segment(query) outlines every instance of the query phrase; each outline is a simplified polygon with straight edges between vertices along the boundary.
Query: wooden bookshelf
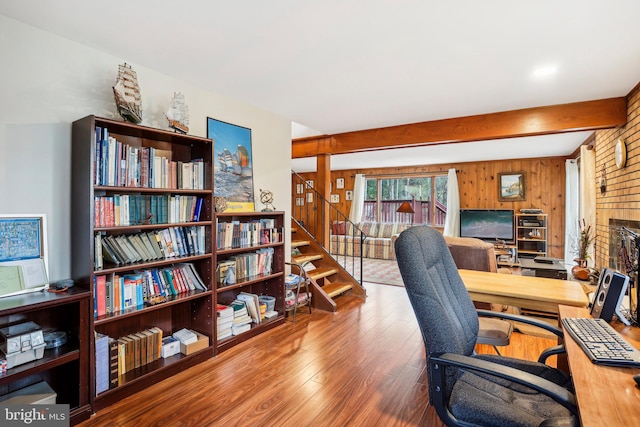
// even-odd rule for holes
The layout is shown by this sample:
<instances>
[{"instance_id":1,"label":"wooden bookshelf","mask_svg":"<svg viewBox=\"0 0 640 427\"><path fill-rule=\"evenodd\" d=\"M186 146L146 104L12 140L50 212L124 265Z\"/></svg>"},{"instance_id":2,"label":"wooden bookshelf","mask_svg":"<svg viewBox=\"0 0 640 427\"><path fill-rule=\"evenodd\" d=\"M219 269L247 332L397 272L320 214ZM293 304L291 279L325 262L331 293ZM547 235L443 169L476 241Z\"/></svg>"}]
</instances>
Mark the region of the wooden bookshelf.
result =
<instances>
[{"instance_id":1,"label":"wooden bookshelf","mask_svg":"<svg viewBox=\"0 0 640 427\"><path fill-rule=\"evenodd\" d=\"M272 221L274 229L278 230L278 237L273 237L268 241L261 241L259 236L255 239L246 238L233 244L226 245L221 241L224 237L221 233L217 233L216 263L227 260L235 256L251 253L268 248L273 249L273 257L270 271L237 279L234 284L225 285L216 283L216 302L225 305L230 304L241 291L259 295L266 295L275 297L275 304L274 309L279 313L275 318L265 319L259 324L252 323L251 329L246 332L220 340L216 340L216 352L220 353L246 340L284 323L285 317L285 302L284 274L285 263L284 244L285 234L284 213L279 211L273 212L225 212L216 214L216 231L220 224L235 223L239 225L264 220Z\"/></svg>"},{"instance_id":2,"label":"wooden bookshelf","mask_svg":"<svg viewBox=\"0 0 640 427\"><path fill-rule=\"evenodd\" d=\"M33 321L44 330L50 329L67 332L67 343L55 348L45 349L43 357L8 369L6 374L0 376L0 395L4 395L45 380L57 395L57 403L70 405L70 424L74 425L88 418L92 412L89 397L89 321L90 291L79 287L73 287L64 293L38 292L0 298L0 328L26 321Z\"/></svg>"},{"instance_id":3,"label":"wooden bookshelf","mask_svg":"<svg viewBox=\"0 0 640 427\"><path fill-rule=\"evenodd\" d=\"M515 219L516 223L517 254L518 258L525 258L532 259L538 256L547 257L548 250L547 245L548 240L547 231L548 233L547 214L517 214Z\"/></svg>"},{"instance_id":4,"label":"wooden bookshelf","mask_svg":"<svg viewBox=\"0 0 640 427\"><path fill-rule=\"evenodd\" d=\"M213 144L211 140L88 115L72 125L72 277L90 296L88 365L89 377L88 395L94 410L101 409L184 369L214 356L215 340L213 307L215 303L214 269L213 190ZM180 354L141 365L121 375L118 386L96 394L96 365L94 331L116 339L154 327L161 328L164 338L185 327L209 337L209 347L187 356ZM206 289L198 289L167 296L166 302L150 305L146 302L122 310L120 305L104 313L97 313L98 296L94 286L97 279L106 276L106 282L128 274L176 267L180 263L191 263ZM159 258L147 257L134 262L111 263L99 255L103 247L95 240L121 236L128 239L140 233L160 233L168 228L176 235L182 231L181 245L187 245L172 255L166 247ZM167 200L165 207L180 197L201 205L197 219L194 204L172 211L174 218L161 210L159 200ZM125 212L109 208L105 212L104 202L126 199L143 200ZM184 228L198 227L198 246L192 246ZM115 151L107 144L101 144L105 131L119 143ZM118 160L114 160L113 153L128 153L128 157L116 154Z\"/></svg>"}]
</instances>

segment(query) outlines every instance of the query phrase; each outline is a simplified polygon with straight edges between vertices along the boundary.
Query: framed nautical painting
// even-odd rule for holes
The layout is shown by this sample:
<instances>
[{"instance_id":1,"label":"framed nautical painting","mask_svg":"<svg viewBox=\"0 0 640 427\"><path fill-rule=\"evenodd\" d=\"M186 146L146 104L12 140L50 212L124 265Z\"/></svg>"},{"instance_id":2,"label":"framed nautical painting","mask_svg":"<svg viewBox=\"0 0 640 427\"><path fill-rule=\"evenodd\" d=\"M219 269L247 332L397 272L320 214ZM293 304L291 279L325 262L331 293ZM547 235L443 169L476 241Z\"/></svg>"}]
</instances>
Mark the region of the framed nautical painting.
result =
<instances>
[{"instance_id":1,"label":"framed nautical painting","mask_svg":"<svg viewBox=\"0 0 640 427\"><path fill-rule=\"evenodd\" d=\"M515 173L512 172L508 173L499 173L499 201L522 201L526 200L525 172L520 172Z\"/></svg>"},{"instance_id":2,"label":"framed nautical painting","mask_svg":"<svg viewBox=\"0 0 640 427\"><path fill-rule=\"evenodd\" d=\"M220 196L225 198L227 203L226 211L237 212L251 212L255 211L252 165L252 146L251 129L207 117L207 136L214 141L214 196Z\"/></svg>"}]
</instances>

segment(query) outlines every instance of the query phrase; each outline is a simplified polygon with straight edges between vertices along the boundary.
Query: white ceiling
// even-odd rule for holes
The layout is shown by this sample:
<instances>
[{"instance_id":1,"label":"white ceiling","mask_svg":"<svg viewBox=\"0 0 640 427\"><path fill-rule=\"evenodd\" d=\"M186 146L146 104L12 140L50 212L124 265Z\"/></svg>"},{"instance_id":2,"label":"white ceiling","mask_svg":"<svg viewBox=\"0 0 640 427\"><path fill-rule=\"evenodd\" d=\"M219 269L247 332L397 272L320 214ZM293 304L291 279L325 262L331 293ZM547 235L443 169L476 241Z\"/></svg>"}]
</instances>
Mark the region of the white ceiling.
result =
<instances>
[{"instance_id":1,"label":"white ceiling","mask_svg":"<svg viewBox=\"0 0 640 427\"><path fill-rule=\"evenodd\" d=\"M624 96L640 81L640 0L540 0L533 2L513 0L451 0L447 2L431 0L181 0L113 0L98 2L83 0L0 0L0 13L26 23L177 78L284 116L305 127L296 127L294 137L320 133L328 134L531 107ZM488 155L492 159L568 155L589 135L585 132L554 137L536 137L518 141L506 140L424 148L405 156L395 151L405 164L459 161L463 154L468 162ZM363 153L331 157L334 170L342 163L355 167L368 156L377 156L389 162L389 153ZM535 68L552 65L558 72L545 78L534 78Z\"/></svg>"}]
</instances>

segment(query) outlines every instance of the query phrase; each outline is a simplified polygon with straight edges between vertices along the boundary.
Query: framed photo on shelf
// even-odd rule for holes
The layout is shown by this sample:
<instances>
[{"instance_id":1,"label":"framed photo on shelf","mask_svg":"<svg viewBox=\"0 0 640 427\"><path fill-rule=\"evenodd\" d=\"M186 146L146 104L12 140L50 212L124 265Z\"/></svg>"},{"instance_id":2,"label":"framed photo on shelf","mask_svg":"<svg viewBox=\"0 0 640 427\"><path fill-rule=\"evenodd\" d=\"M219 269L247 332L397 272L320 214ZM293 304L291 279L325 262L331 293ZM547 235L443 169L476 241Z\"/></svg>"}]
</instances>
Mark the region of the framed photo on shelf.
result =
<instances>
[{"instance_id":1,"label":"framed photo on shelf","mask_svg":"<svg viewBox=\"0 0 640 427\"><path fill-rule=\"evenodd\" d=\"M526 200L526 189L525 172L510 172L508 173L498 173L499 179L498 178L499 188L499 201L522 201Z\"/></svg>"},{"instance_id":2,"label":"framed photo on shelf","mask_svg":"<svg viewBox=\"0 0 640 427\"><path fill-rule=\"evenodd\" d=\"M336 189L344 189L344 178L337 178L336 181Z\"/></svg>"}]
</instances>

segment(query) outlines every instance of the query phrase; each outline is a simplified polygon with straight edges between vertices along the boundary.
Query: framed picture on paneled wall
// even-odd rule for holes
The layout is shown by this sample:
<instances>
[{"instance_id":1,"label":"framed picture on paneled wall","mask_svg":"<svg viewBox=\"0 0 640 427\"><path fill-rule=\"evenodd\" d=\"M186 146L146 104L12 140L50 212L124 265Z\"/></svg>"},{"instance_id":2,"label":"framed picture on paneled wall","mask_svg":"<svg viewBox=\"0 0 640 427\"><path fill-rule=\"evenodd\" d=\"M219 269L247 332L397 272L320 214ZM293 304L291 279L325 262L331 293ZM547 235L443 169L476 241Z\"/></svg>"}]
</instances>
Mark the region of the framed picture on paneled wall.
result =
<instances>
[{"instance_id":1,"label":"framed picture on paneled wall","mask_svg":"<svg viewBox=\"0 0 640 427\"><path fill-rule=\"evenodd\" d=\"M499 179L498 178L499 186L499 201L522 201L526 200L526 195L525 172L510 172L508 173L498 173Z\"/></svg>"}]
</instances>

